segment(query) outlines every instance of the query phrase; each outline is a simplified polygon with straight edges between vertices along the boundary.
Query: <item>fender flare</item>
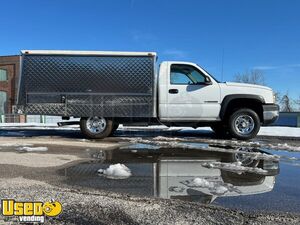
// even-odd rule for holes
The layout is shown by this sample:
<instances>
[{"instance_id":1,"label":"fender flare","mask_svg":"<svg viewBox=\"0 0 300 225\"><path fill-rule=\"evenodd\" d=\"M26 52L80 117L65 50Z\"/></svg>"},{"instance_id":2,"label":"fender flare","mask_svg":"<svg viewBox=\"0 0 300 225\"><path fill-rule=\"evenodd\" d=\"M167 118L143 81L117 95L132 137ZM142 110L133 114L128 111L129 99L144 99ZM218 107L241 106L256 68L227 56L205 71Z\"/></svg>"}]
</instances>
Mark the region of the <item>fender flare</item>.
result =
<instances>
[{"instance_id":1,"label":"fender flare","mask_svg":"<svg viewBox=\"0 0 300 225\"><path fill-rule=\"evenodd\" d=\"M263 97L259 95L245 94L231 94L233 95L228 95L222 100L220 113L219 117L222 119L223 119L227 110L227 108L229 104L232 100L241 99L248 99L257 101L261 103L261 104L265 104L265 101Z\"/></svg>"}]
</instances>

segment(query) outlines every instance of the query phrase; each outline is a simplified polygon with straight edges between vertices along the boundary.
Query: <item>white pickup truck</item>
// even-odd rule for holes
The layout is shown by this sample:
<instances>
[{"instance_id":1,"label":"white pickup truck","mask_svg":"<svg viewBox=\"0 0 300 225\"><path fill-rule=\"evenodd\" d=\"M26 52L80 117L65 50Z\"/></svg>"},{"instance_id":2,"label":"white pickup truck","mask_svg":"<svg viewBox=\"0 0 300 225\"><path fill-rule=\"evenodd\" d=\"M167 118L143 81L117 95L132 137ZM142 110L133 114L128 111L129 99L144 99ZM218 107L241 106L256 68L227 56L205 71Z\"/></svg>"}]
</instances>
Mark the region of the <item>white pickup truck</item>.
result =
<instances>
[{"instance_id":1,"label":"white pickup truck","mask_svg":"<svg viewBox=\"0 0 300 225\"><path fill-rule=\"evenodd\" d=\"M80 118L80 126L83 133L89 138L103 138L115 131L120 123L133 124L163 124L167 126L188 126L193 127L210 126L219 135L223 135L245 140L255 137L261 126L274 122L278 117L279 108L275 103L275 98L272 89L263 86L248 84L225 82L219 82L197 64L188 62L172 61L161 62L157 72L156 65L157 54L153 52L122 52L76 51L34 51L26 50L22 51L21 74L17 104L14 108L16 112L24 114L51 115L61 116L65 119L72 117Z\"/></svg>"}]
</instances>

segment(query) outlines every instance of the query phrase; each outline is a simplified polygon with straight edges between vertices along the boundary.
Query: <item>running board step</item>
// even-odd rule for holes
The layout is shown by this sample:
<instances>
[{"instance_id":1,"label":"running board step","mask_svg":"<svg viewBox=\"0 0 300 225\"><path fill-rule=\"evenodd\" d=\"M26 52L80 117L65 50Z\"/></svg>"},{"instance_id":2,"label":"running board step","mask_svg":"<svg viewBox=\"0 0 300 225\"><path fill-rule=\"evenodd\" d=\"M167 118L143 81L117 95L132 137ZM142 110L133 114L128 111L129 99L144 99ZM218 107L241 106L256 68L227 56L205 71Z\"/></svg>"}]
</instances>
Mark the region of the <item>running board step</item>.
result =
<instances>
[{"instance_id":1,"label":"running board step","mask_svg":"<svg viewBox=\"0 0 300 225\"><path fill-rule=\"evenodd\" d=\"M80 122L78 121L71 121L67 122L58 122L57 124L59 127L71 125L79 125Z\"/></svg>"}]
</instances>

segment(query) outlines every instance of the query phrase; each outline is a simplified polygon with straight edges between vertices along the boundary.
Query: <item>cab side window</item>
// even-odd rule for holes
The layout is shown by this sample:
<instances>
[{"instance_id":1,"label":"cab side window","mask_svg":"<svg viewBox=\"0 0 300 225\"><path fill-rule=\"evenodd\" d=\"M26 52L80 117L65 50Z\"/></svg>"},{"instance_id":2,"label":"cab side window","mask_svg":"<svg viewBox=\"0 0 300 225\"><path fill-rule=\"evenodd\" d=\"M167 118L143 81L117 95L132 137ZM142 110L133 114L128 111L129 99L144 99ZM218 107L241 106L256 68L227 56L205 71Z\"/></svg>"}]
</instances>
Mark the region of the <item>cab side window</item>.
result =
<instances>
[{"instance_id":1,"label":"cab side window","mask_svg":"<svg viewBox=\"0 0 300 225\"><path fill-rule=\"evenodd\" d=\"M182 84L186 85L195 84L201 84L205 82L205 75L203 74L197 69L192 66L189 65L173 64L171 66L170 80L171 84Z\"/></svg>"}]
</instances>

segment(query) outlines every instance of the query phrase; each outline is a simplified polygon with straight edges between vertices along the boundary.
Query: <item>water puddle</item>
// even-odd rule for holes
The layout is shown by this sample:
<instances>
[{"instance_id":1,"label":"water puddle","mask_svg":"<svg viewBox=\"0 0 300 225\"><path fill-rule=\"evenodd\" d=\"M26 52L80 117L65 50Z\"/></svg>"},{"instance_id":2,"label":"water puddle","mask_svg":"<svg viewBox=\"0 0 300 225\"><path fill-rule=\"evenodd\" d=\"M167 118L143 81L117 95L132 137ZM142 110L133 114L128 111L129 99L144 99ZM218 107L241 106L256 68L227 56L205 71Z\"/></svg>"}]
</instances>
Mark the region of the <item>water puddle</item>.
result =
<instances>
[{"instance_id":1,"label":"water puddle","mask_svg":"<svg viewBox=\"0 0 300 225\"><path fill-rule=\"evenodd\" d=\"M273 204L279 197L269 198L270 194L283 185L280 181L278 186L280 157L284 160L298 161L290 155L288 160L276 151L272 152L249 147L227 147L205 144L182 143L188 144L187 148L177 147L172 148L162 145L156 145L152 143L135 143L131 145L112 150L103 150L91 149L87 152L92 161L75 165L58 171L59 175L65 177L65 181L68 185L92 188L131 195L163 198L168 199L177 199L207 203L218 204L234 208L241 208L245 210L264 210L279 211L283 209L283 203ZM258 201L270 204L256 205ZM294 200L294 206L299 206L298 202ZM247 202L239 199L247 199Z\"/></svg>"}]
</instances>

